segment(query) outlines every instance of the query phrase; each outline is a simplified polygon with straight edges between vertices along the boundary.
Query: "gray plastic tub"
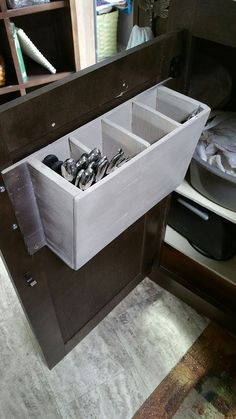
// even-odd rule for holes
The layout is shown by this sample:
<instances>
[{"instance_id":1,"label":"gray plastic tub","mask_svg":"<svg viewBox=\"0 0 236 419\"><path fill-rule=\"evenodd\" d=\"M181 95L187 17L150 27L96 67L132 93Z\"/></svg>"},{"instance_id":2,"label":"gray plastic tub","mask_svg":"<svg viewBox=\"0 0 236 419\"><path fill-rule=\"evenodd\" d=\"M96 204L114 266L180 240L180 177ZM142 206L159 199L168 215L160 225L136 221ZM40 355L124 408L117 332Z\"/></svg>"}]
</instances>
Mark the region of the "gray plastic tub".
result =
<instances>
[{"instance_id":1,"label":"gray plastic tub","mask_svg":"<svg viewBox=\"0 0 236 419\"><path fill-rule=\"evenodd\" d=\"M200 193L207 198L216 203L224 207L233 211L236 211L236 177L226 174L218 169L209 165L208 163L200 159L195 152L191 162L190 167L190 181L192 186Z\"/></svg>"}]
</instances>

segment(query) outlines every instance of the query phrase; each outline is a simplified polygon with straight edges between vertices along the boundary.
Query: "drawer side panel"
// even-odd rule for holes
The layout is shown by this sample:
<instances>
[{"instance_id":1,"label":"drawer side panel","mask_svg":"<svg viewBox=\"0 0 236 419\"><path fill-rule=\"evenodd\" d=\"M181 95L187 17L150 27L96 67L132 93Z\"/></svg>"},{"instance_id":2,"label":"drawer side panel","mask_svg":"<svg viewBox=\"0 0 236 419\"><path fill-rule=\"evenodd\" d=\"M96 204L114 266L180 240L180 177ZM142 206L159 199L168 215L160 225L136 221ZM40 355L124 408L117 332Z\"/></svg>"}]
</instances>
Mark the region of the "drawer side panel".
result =
<instances>
[{"instance_id":1,"label":"drawer side panel","mask_svg":"<svg viewBox=\"0 0 236 419\"><path fill-rule=\"evenodd\" d=\"M75 227L76 269L78 269L127 228L177 187L182 181L186 173L191 158L208 115L208 109L192 121L188 122L184 128L181 126L134 158L124 166L113 173L99 184L93 187L83 196L81 195L75 198Z\"/></svg>"}]
</instances>

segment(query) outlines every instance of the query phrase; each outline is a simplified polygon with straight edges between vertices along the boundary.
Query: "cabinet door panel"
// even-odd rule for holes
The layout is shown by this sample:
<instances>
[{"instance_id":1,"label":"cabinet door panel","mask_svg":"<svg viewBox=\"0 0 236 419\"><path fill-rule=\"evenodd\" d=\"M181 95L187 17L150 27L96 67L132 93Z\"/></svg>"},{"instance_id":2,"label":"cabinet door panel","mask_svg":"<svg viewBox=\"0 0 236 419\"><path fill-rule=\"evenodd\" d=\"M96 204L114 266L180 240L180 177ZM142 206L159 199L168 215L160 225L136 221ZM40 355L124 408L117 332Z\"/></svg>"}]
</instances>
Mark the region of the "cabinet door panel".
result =
<instances>
[{"instance_id":1,"label":"cabinet door panel","mask_svg":"<svg viewBox=\"0 0 236 419\"><path fill-rule=\"evenodd\" d=\"M158 251L163 235L167 200L163 201L126 230L82 268L77 271L72 270L46 247L30 257L19 229L10 229L17 220L9 198L6 192L0 194L0 246L12 280L27 316L38 339L49 367L53 367L87 333L149 272L154 260L158 259ZM5 151L0 157L1 170L73 130L162 80L168 78L171 59L181 54L183 45L183 33L172 33L121 54L107 63L103 63L32 93L0 108L0 149ZM31 288L30 277L38 283Z\"/></svg>"},{"instance_id":2,"label":"cabinet door panel","mask_svg":"<svg viewBox=\"0 0 236 419\"><path fill-rule=\"evenodd\" d=\"M178 28L185 28L189 30L193 36L199 37L211 41L234 47L236 47L236 27L235 23L236 17L236 5L235 1L229 0L208 0L204 1L200 0L172 0L171 5L168 22L168 30L175 30Z\"/></svg>"}]
</instances>

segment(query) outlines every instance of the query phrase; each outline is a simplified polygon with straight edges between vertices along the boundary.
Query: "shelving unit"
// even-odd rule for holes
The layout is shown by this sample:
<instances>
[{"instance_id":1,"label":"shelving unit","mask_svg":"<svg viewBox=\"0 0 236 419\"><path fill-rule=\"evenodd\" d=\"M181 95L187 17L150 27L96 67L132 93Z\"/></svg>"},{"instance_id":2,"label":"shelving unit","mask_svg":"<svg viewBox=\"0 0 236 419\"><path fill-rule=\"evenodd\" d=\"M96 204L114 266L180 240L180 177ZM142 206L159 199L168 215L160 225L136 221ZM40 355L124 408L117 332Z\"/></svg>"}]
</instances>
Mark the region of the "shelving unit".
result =
<instances>
[{"instance_id":1,"label":"shelving unit","mask_svg":"<svg viewBox=\"0 0 236 419\"><path fill-rule=\"evenodd\" d=\"M38 5L8 10L6 0L0 0L0 35L1 39L0 48L0 53L4 57L6 69L6 85L0 88L0 104L17 97L25 95L28 91L60 79L65 77L77 70L75 63L75 57L69 1L60 0ZM51 74L45 69L24 55L24 61L28 78L27 82L23 82L12 34L10 26L10 22L14 22L16 26L22 28L44 56L54 65L57 70L57 74Z\"/></svg>"},{"instance_id":2,"label":"shelving unit","mask_svg":"<svg viewBox=\"0 0 236 419\"><path fill-rule=\"evenodd\" d=\"M235 283L236 281L236 256L230 260L224 261L216 261L206 257L201 254L194 249L184 237L169 226L167 226L165 238L165 242L174 248L195 261L204 266L218 275Z\"/></svg>"},{"instance_id":3,"label":"shelving unit","mask_svg":"<svg viewBox=\"0 0 236 419\"><path fill-rule=\"evenodd\" d=\"M18 16L27 15L35 13L43 12L68 7L68 5L67 1L59 1L57 0L52 2L48 3L31 6L18 8L19 9L5 9L4 11L4 5L2 11L1 13L0 11L0 19L12 18Z\"/></svg>"},{"instance_id":4,"label":"shelving unit","mask_svg":"<svg viewBox=\"0 0 236 419\"><path fill-rule=\"evenodd\" d=\"M201 254L194 249L184 237L169 226L167 226L165 238L165 242L188 257L202 265L208 269L212 271L223 278L231 281L236 283L236 256L228 261L216 261L206 257ZM213 202L206 198L195 190L190 184L187 180L184 180L180 186L175 190L180 194L185 197L190 199L233 223L236 223L236 212L227 209Z\"/></svg>"}]
</instances>

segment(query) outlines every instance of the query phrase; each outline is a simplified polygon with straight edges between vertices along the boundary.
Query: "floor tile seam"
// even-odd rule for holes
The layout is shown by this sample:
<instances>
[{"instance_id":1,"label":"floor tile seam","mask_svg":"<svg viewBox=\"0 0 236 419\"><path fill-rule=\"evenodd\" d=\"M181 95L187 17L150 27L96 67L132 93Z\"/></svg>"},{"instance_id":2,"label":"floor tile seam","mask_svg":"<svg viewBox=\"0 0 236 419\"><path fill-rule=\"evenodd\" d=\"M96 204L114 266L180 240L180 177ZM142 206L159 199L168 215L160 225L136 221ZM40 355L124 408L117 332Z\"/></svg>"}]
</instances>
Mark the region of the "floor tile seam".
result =
<instances>
[{"instance_id":1,"label":"floor tile seam","mask_svg":"<svg viewBox=\"0 0 236 419\"><path fill-rule=\"evenodd\" d=\"M131 366L127 368L123 366L120 367L122 367L117 373L113 373L110 377L103 380L98 384L92 387L87 391L80 395L82 396L79 397L83 397L90 393L90 392L95 390L96 388L101 386L107 383L111 380L117 377L122 374L124 374L128 371L132 372L134 370L138 377L140 377L140 375L137 370L136 366L134 364L133 358L131 357L121 341L119 337L116 332L117 331L113 331L113 332L116 336L122 348L122 349L128 357L132 363L132 366ZM115 356L114 359L116 359ZM146 389L146 384L145 387Z\"/></svg>"},{"instance_id":2,"label":"floor tile seam","mask_svg":"<svg viewBox=\"0 0 236 419\"><path fill-rule=\"evenodd\" d=\"M87 391L80 396L78 397L78 401L79 400L91 393L95 390L99 388L104 386L104 385L109 383L109 381L120 376L124 375L125 371L127 371L127 368L126 370L120 371L116 374L110 378L102 382L101 382L95 386L92 387Z\"/></svg>"},{"instance_id":3,"label":"floor tile seam","mask_svg":"<svg viewBox=\"0 0 236 419\"><path fill-rule=\"evenodd\" d=\"M127 368L122 368L122 370L120 370L116 373L113 373L110 377L103 380L96 385L90 385L90 387L89 389L82 392L81 393L79 397L80 398L85 396L96 389L98 387L107 383L111 380L112 380L121 374L124 374L127 370ZM57 401L58 397L60 398L60 395L59 395L52 389L53 392ZM50 388L52 388L50 383L49 382ZM47 375L46 377L47 381L48 381ZM44 370L44 375L46 374Z\"/></svg>"},{"instance_id":4,"label":"floor tile seam","mask_svg":"<svg viewBox=\"0 0 236 419\"><path fill-rule=\"evenodd\" d=\"M149 392L149 391L148 387L144 381L142 376L139 372L137 366L133 357L134 356L131 356L129 351L128 351L124 345L124 344L120 338L120 337L117 331L114 331L114 332L117 337L117 338L125 353L127 353L129 358L131 359L133 367L134 370L137 375L141 380L146 390ZM132 371L132 368L130 368L128 369Z\"/></svg>"},{"instance_id":5,"label":"floor tile seam","mask_svg":"<svg viewBox=\"0 0 236 419\"><path fill-rule=\"evenodd\" d=\"M51 393L52 396L53 394L54 401L56 405L57 409L58 417L61 417L59 418L64 419L64 417L61 411L61 409L58 403L57 397L53 388L53 387L50 382L46 374L42 365L41 364L40 360L38 360L40 367L42 371L42 373L50 389Z\"/></svg>"},{"instance_id":6,"label":"floor tile seam","mask_svg":"<svg viewBox=\"0 0 236 419\"><path fill-rule=\"evenodd\" d=\"M143 298L141 303L139 302L128 305L129 306L125 308L121 311L116 313L109 313L107 317L107 321L111 321L114 318L116 318L123 315L124 314L128 311L129 311L137 307L139 307L141 309L145 307L144 304L145 302L149 300L149 298L147 297L145 298ZM141 304L141 308L140 306Z\"/></svg>"},{"instance_id":7,"label":"floor tile seam","mask_svg":"<svg viewBox=\"0 0 236 419\"><path fill-rule=\"evenodd\" d=\"M175 362L168 370L162 378L160 382L162 382L165 378L171 371L180 361L182 358L187 352L191 347L194 342L195 342L202 332L201 332L197 338L189 345L187 349L184 349L184 352L177 357L179 358L175 360ZM130 353L129 349L129 345L127 343L127 348L125 348L133 362L134 367L139 377L141 377L142 382L144 382L146 388L150 391L149 387L144 379L142 375L139 374L138 369L138 357L136 356L132 356ZM123 347L124 346L124 342L122 342ZM116 332L117 334L120 332ZM119 339L122 340L122 339L123 338ZM157 384L158 385L161 383ZM151 391L152 393L152 390Z\"/></svg>"},{"instance_id":8,"label":"floor tile seam","mask_svg":"<svg viewBox=\"0 0 236 419\"><path fill-rule=\"evenodd\" d=\"M98 387L108 383L115 378L116 378L120 375L125 374L128 372L132 372L132 368L131 367L127 368L122 367L117 373L114 373L107 378L103 380L98 384L91 387L90 388L89 390L84 392L80 397L82 397L94 390ZM136 369L135 370L136 372Z\"/></svg>"},{"instance_id":9,"label":"floor tile seam","mask_svg":"<svg viewBox=\"0 0 236 419\"><path fill-rule=\"evenodd\" d=\"M120 332L116 332L118 337L121 342L122 346L125 347L125 350L128 354L132 361L133 367L139 378L141 378L142 383L144 383L145 387L148 391L149 392L150 390L147 384L142 375L140 375L137 363L137 357L132 355L129 350L129 346L127 343L128 348L127 349L124 345L124 341L123 343L122 340L118 334Z\"/></svg>"}]
</instances>

